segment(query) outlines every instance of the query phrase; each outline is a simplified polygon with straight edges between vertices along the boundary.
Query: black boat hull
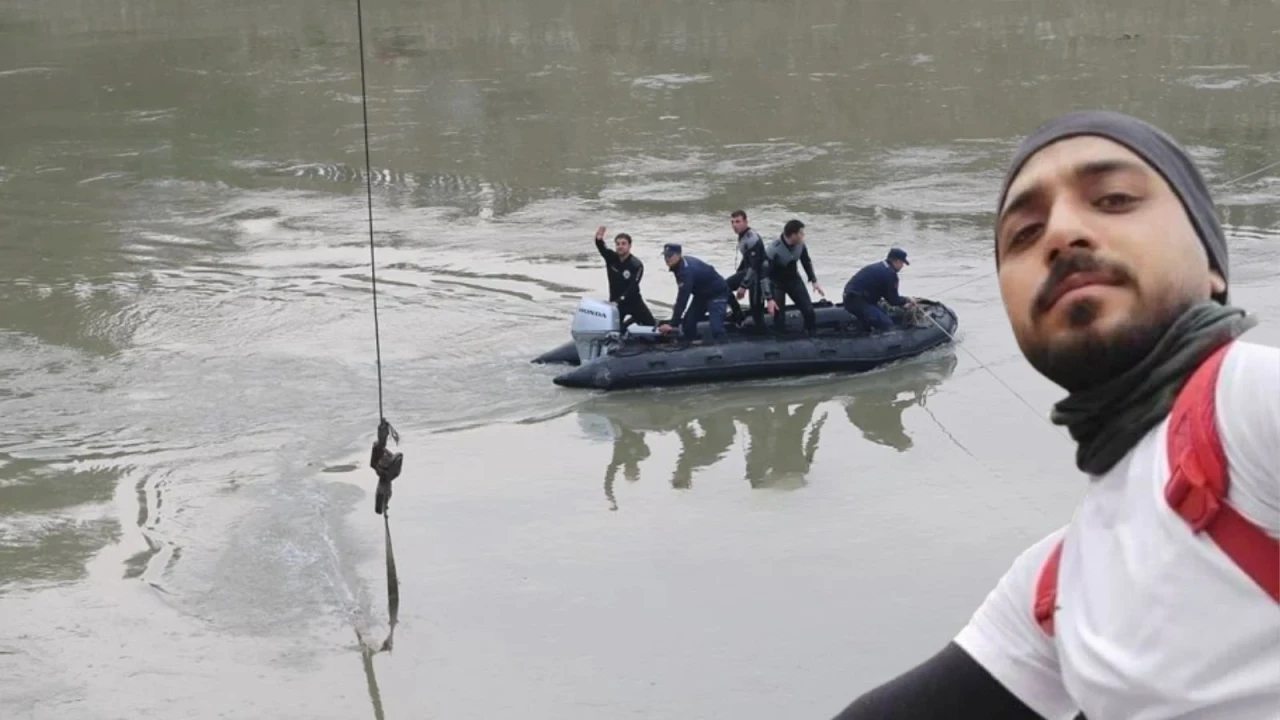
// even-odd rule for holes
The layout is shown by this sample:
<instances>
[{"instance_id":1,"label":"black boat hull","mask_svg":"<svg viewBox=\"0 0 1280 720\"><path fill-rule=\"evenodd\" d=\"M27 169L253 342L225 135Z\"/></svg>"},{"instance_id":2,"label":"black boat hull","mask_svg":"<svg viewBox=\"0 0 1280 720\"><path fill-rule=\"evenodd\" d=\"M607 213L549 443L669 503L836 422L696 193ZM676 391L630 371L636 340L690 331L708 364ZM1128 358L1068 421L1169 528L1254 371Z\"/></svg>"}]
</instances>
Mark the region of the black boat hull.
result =
<instances>
[{"instance_id":1,"label":"black boat hull","mask_svg":"<svg viewBox=\"0 0 1280 720\"><path fill-rule=\"evenodd\" d=\"M552 381L563 387L607 390L832 373L859 373L920 354L951 341L959 323L955 313L940 303L922 301L923 312L912 325L876 334L851 330L851 317L838 305L818 309L820 330L817 338L802 336L776 338L771 335L734 334L728 343L700 345L677 350L672 343L651 344L638 343L561 373ZM789 312L786 325L790 330L792 319ZM799 331L800 319L797 313L794 320ZM542 357L562 352L560 347Z\"/></svg>"},{"instance_id":2,"label":"black boat hull","mask_svg":"<svg viewBox=\"0 0 1280 720\"><path fill-rule=\"evenodd\" d=\"M580 359L576 345L573 341L569 341L533 359L531 362L535 364L553 364L580 365Z\"/></svg>"}]
</instances>

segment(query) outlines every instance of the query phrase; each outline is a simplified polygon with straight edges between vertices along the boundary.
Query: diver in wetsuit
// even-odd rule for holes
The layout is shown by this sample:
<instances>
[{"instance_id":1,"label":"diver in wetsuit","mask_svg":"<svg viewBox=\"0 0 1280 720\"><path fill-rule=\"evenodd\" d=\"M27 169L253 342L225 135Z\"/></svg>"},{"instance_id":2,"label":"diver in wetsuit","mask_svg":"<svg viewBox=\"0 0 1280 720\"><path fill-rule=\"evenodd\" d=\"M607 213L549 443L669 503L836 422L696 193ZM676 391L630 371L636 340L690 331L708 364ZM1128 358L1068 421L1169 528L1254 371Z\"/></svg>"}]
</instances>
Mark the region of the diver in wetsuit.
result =
<instances>
[{"instance_id":1,"label":"diver in wetsuit","mask_svg":"<svg viewBox=\"0 0 1280 720\"><path fill-rule=\"evenodd\" d=\"M781 237L775 240L766 248L764 260L765 266L761 281L762 293L767 303L768 310L773 316L774 330L780 338L785 328L785 305L788 295L803 314L805 330L810 337L816 336L817 328L816 314L809 295L799 272L799 266L803 266L807 279L817 293L825 297L825 293L818 282L804 240L804 224L795 218L786 223Z\"/></svg>"},{"instance_id":2,"label":"diver in wetsuit","mask_svg":"<svg viewBox=\"0 0 1280 720\"><path fill-rule=\"evenodd\" d=\"M669 243L663 247L663 255L671 271L675 276L679 291L673 311L672 320L659 326L658 331L665 335L671 333L674 326L679 325L682 333L681 346L692 344L697 335L697 324L705 314L708 318L709 329L716 343L728 340L724 327L728 301L731 294L728 284L711 265L693 256L683 256L681 244Z\"/></svg>"},{"instance_id":3,"label":"diver in wetsuit","mask_svg":"<svg viewBox=\"0 0 1280 720\"><path fill-rule=\"evenodd\" d=\"M734 274L725 279L731 290L736 291L736 295L729 298L729 308L732 322L740 324L744 318L744 313L738 301L749 294L748 302L755 330L759 332L764 330L764 300L760 291L761 270L764 259L765 244L757 233L749 226L745 211L738 209L731 214L731 225L738 237L738 249L741 259Z\"/></svg>"},{"instance_id":4,"label":"diver in wetsuit","mask_svg":"<svg viewBox=\"0 0 1280 720\"><path fill-rule=\"evenodd\" d=\"M598 251L605 261L608 277L610 302L618 308L623 327L629 324L627 320L642 326L653 326L657 324L655 319L641 295L640 284L644 269L642 261L631 253L632 238L626 233L618 233L614 239L616 251L610 249L604 244L605 226L599 226L596 232L595 243Z\"/></svg>"}]
</instances>

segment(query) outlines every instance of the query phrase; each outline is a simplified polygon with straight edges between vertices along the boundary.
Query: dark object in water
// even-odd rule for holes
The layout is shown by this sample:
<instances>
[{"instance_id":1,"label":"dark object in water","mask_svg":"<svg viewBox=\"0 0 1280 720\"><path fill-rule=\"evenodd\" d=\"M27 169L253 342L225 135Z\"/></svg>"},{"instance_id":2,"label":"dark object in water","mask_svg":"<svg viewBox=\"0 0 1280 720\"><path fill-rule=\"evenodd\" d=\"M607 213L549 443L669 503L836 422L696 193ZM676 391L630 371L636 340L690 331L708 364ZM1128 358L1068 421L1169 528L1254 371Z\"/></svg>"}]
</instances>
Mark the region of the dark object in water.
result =
<instances>
[{"instance_id":1,"label":"dark object in water","mask_svg":"<svg viewBox=\"0 0 1280 720\"><path fill-rule=\"evenodd\" d=\"M534 363L560 363L578 366L553 378L557 385L576 388L615 389L845 372L863 372L922 353L951 341L959 322L954 312L941 303L922 299L913 311L889 308L896 325L893 330L877 334L868 332L840 306L824 301L815 304L819 330L815 339L798 332L803 324L798 311L787 312L784 328L798 333L775 338L770 317L762 334L747 320L741 329L730 326L729 342L678 348L675 339L659 335L654 328L632 326L622 335L616 306L586 297L580 303L573 322L573 341L535 358ZM706 337L706 322L699 323L699 333Z\"/></svg>"}]
</instances>

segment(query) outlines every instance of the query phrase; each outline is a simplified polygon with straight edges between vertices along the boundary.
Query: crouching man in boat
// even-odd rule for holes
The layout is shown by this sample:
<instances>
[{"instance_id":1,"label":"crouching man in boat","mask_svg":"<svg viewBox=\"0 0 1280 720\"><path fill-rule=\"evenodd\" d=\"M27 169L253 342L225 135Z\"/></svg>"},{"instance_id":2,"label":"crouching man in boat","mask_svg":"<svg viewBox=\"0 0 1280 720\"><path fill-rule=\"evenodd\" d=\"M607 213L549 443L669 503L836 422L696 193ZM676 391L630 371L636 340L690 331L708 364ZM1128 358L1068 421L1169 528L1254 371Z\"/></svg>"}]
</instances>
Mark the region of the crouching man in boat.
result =
<instances>
[{"instance_id":1,"label":"crouching man in boat","mask_svg":"<svg viewBox=\"0 0 1280 720\"><path fill-rule=\"evenodd\" d=\"M788 295L802 312L806 332L811 338L817 334L816 314L809 295L800 274L801 265L809 282L820 295L826 296L816 278L804 239L804 225L799 219L792 219L785 224L782 236L775 240L766 248L764 261L765 265L761 283L763 295L766 300L768 310L773 316L775 332L781 337L785 329L785 306Z\"/></svg>"},{"instance_id":2,"label":"crouching man in boat","mask_svg":"<svg viewBox=\"0 0 1280 720\"><path fill-rule=\"evenodd\" d=\"M732 322L740 324L744 319L744 313L738 301L749 295L748 304L756 332L764 330L764 300L760 290L760 282L764 260L765 245L758 233L749 226L745 211L739 209L731 212L731 225L738 238L738 249L741 259L734 274L726 279L730 289L737 292L729 300L729 308Z\"/></svg>"},{"instance_id":3,"label":"crouching man in boat","mask_svg":"<svg viewBox=\"0 0 1280 720\"><path fill-rule=\"evenodd\" d=\"M845 285L843 293L843 308L873 331L881 332L889 330L893 327L892 319L878 306L881 299L897 307L912 308L913 302L898 294L899 274L905 265L909 265L906 252L898 248L892 248L885 259L865 266L855 273Z\"/></svg>"},{"instance_id":4,"label":"crouching man in boat","mask_svg":"<svg viewBox=\"0 0 1280 720\"><path fill-rule=\"evenodd\" d=\"M1022 552L952 642L926 662L862 696L837 717L841 720L925 720L932 718L1203 718L1238 720L1278 717L1280 699L1280 349L1238 339L1257 319L1228 304L1228 250L1209 192L1190 157L1165 133L1126 114L1079 110L1056 118L1034 131L1016 151L996 208L995 255L1000 292L1018 345L1033 368L1068 392L1050 416L1077 441L1076 464L1091 482L1071 521Z\"/></svg>"},{"instance_id":5,"label":"crouching man in boat","mask_svg":"<svg viewBox=\"0 0 1280 720\"><path fill-rule=\"evenodd\" d=\"M615 249L609 249L604 242L606 227L601 225L596 231L595 242L598 251L605 261L609 284L610 302L618 308L623 327L633 323L643 326L655 326L656 321L641 295L640 284L644 270L643 262L631 252L633 239L626 233L618 233L614 239Z\"/></svg>"},{"instance_id":6,"label":"crouching man in boat","mask_svg":"<svg viewBox=\"0 0 1280 720\"><path fill-rule=\"evenodd\" d=\"M693 256L683 256L681 244L669 243L663 246L663 255L676 280L679 289L673 312L672 320L659 326L659 332L669 335L678 324L682 332L681 345L687 346L697 338L697 324L706 316L713 339L717 343L726 341L725 322L730 291L727 283L711 265Z\"/></svg>"}]
</instances>

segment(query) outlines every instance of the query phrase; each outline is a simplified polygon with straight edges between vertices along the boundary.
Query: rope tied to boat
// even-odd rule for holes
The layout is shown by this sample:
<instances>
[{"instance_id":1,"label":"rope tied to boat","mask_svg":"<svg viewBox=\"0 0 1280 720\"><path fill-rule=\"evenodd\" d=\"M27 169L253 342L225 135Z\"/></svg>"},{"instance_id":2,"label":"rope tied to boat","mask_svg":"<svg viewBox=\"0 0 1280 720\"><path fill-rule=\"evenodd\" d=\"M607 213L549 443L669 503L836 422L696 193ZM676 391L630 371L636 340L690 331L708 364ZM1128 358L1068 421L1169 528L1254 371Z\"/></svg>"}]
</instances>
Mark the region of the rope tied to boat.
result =
<instances>
[{"instance_id":1,"label":"rope tied to boat","mask_svg":"<svg viewBox=\"0 0 1280 720\"><path fill-rule=\"evenodd\" d=\"M913 303L912 307L904 312L905 319L909 325L913 326L922 327L928 326L926 319L927 312L920 303Z\"/></svg>"}]
</instances>

